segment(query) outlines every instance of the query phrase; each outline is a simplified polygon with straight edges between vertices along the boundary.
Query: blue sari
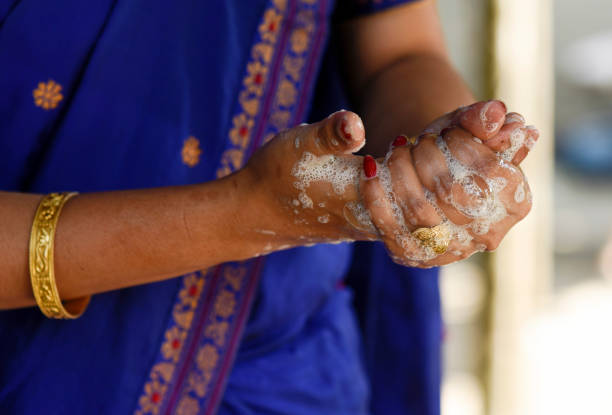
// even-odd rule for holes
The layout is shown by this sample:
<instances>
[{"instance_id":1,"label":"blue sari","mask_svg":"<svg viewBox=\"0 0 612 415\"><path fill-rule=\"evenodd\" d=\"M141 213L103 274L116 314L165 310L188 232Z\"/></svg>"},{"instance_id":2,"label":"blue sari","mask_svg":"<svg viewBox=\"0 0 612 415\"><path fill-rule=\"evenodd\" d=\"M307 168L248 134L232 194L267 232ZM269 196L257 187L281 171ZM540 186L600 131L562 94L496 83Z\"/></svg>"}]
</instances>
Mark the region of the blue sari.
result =
<instances>
[{"instance_id":1,"label":"blue sari","mask_svg":"<svg viewBox=\"0 0 612 415\"><path fill-rule=\"evenodd\" d=\"M0 312L0 413L5 414L302 414L437 414L439 407L441 325L436 271L404 268L393 264L379 244L341 244L292 249L249 261L221 265L170 280L93 296L88 311L78 321L49 321L35 308ZM96 2L61 0L53 2L13 0L0 5L0 181L1 190L45 193L64 190L101 191L198 183L222 177L240 168L256 148L283 130L340 105L341 88L329 59L323 59L334 9L338 18L381 10L403 1L379 1L273 0L183 2L101 0ZM313 95L316 83L327 93Z\"/></svg>"}]
</instances>

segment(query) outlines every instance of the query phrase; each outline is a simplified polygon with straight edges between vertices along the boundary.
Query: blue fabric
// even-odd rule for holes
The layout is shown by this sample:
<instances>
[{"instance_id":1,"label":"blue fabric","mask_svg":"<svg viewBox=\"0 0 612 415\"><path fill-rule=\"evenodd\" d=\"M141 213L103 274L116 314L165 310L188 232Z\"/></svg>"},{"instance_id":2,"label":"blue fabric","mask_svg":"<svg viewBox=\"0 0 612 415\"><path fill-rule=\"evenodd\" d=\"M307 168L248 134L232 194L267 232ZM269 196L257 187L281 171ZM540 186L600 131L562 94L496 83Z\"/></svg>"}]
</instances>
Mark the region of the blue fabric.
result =
<instances>
[{"instance_id":1,"label":"blue fabric","mask_svg":"<svg viewBox=\"0 0 612 415\"><path fill-rule=\"evenodd\" d=\"M196 2L149 0L83 2L74 0L42 1L16 1L0 7L0 134L0 189L43 193L60 190L99 191L197 183L213 179L227 141L235 105L255 32L269 1L263 0L240 1ZM440 322L435 271L419 271L394 266L381 249L371 245L359 251L360 266L349 271L354 247L346 244L311 247L276 253L266 259L258 294L219 413L224 414L436 414L438 398ZM94 296L87 312L76 321L50 321L35 308L0 312L0 414L132 413L160 346L180 280L171 280ZM45 110L33 104L32 90L50 79L61 85L63 98L56 109ZM197 166L184 165L180 151L190 135L200 140L202 151ZM350 274L354 289L338 289L338 283ZM353 310L352 292L356 295L359 323Z\"/></svg>"}]
</instances>

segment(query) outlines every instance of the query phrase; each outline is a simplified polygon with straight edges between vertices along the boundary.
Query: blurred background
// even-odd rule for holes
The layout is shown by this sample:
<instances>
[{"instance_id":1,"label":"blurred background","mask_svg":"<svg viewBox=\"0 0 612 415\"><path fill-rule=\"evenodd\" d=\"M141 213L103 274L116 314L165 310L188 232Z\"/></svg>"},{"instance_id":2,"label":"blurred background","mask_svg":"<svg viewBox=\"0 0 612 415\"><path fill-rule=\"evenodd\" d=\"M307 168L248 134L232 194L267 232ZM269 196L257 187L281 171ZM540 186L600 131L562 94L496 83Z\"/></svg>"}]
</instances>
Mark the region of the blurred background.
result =
<instances>
[{"instance_id":1,"label":"blurred background","mask_svg":"<svg viewBox=\"0 0 612 415\"><path fill-rule=\"evenodd\" d=\"M505 100L510 110L517 110L541 130L541 139L524 166L534 194L534 207L530 216L513 230L494 254L483 254L443 269L441 287L446 325L444 353L445 365L442 404L442 415L612 414L612 196L612 0L437 0L451 55L454 62L479 99L497 97Z\"/></svg>"}]
</instances>

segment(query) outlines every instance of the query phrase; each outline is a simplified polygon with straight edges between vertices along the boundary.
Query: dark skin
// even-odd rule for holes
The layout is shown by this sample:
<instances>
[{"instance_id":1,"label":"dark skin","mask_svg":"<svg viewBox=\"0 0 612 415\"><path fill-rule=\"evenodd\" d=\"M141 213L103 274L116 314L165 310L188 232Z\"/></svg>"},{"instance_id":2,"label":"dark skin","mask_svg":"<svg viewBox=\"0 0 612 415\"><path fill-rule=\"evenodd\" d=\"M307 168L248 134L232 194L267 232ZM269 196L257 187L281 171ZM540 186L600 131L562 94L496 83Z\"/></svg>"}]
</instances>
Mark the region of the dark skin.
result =
<instances>
[{"instance_id":1,"label":"dark skin","mask_svg":"<svg viewBox=\"0 0 612 415\"><path fill-rule=\"evenodd\" d=\"M368 139L364 152L382 157L397 134L417 134L429 125L425 132L437 134L445 127L444 137L455 156L471 166L484 176L505 174L513 187L525 180L519 169L496 171L497 153L507 148L509 129L522 128L522 121L510 128L505 126L506 108L499 102L489 105L494 109L485 123L480 118L483 102L460 114L459 110L430 123L443 114L475 101L450 64L444 46L434 2L424 1L346 23L341 27L346 74L350 91L357 103L366 131L355 113L341 112L315 124L293 128L282 133L254 155L245 168L228 177L198 185L117 192L83 194L68 202L59 221L56 238L56 276L61 298L68 299L161 280L229 261L242 260L288 247L328 241L382 239L395 260L408 264L405 247L398 247L393 232L408 232L416 226L430 226L439 223L437 214L422 196L424 188L440 192L432 183L445 182L449 171L426 134L417 146L405 146L394 150L389 166L393 179L394 191L409 202L403 214L410 225L408 229L401 228L391 214L377 177L367 180L361 175L338 195L328 182L314 182L305 190L315 206L296 209L291 205L301 192L294 187L293 168L306 151L318 156L333 155L345 158L358 167L362 165L364 157L353 155ZM41 195L0 192L0 264L0 310L34 305L27 264L30 226ZM453 262L473 253L479 243L493 250L511 226L527 214L531 205L528 201L514 205L507 199L509 216L469 246L453 247L461 255L445 254L416 265L429 266ZM351 201L362 202L369 210L376 229L367 231L355 227L345 216L345 205ZM467 221L449 207L441 206L447 217ZM527 153L527 148L520 150L513 163L516 167ZM472 141L471 136L482 138L483 144ZM496 123L496 129L486 129L489 123ZM297 137L301 139L299 149L294 145ZM330 219L325 223L318 219L327 215ZM449 186L446 191L462 192Z\"/></svg>"}]
</instances>

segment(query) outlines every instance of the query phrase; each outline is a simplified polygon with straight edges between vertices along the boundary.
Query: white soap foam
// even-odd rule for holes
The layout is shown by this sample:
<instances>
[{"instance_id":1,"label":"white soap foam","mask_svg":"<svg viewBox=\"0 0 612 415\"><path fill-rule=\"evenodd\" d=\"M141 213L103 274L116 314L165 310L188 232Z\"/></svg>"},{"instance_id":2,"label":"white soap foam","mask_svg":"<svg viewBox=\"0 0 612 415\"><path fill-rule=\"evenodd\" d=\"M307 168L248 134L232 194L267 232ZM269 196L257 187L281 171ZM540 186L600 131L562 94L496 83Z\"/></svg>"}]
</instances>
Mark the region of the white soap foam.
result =
<instances>
[{"instance_id":1,"label":"white soap foam","mask_svg":"<svg viewBox=\"0 0 612 415\"><path fill-rule=\"evenodd\" d=\"M325 224L329 222L330 218L330 216L329 214L325 214L325 215L320 216L317 218L318 222Z\"/></svg>"},{"instance_id":2,"label":"white soap foam","mask_svg":"<svg viewBox=\"0 0 612 415\"><path fill-rule=\"evenodd\" d=\"M299 200L301 203L303 208L313 208L313 202L311 198L304 192L301 192L298 196Z\"/></svg>"},{"instance_id":3,"label":"white soap foam","mask_svg":"<svg viewBox=\"0 0 612 415\"><path fill-rule=\"evenodd\" d=\"M519 149L522 147L525 141L526 137L525 131L521 128L516 128L510 135L510 147L504 151L499 154L501 158L509 162L511 162L514 158Z\"/></svg>"},{"instance_id":4,"label":"white soap foam","mask_svg":"<svg viewBox=\"0 0 612 415\"><path fill-rule=\"evenodd\" d=\"M292 175L298 179L294 184L295 187L303 191L309 187L312 182L326 182L331 184L335 193L344 194L346 187L352 185L358 188L360 173L359 160L340 157L332 155L316 156L309 152L304 152L301 158L292 170Z\"/></svg>"},{"instance_id":5,"label":"white soap foam","mask_svg":"<svg viewBox=\"0 0 612 415\"><path fill-rule=\"evenodd\" d=\"M505 124L508 124L518 122L524 124L525 122L525 120L523 116L517 113L512 113L508 115L507 115L505 120Z\"/></svg>"},{"instance_id":6,"label":"white soap foam","mask_svg":"<svg viewBox=\"0 0 612 415\"><path fill-rule=\"evenodd\" d=\"M369 211L364 207L362 203L354 201L352 201L345 204L344 215L347 221L358 229L368 231L372 233L376 233L376 229L373 224L371 218ZM358 223L356 225L351 218L346 215L349 213L353 216Z\"/></svg>"},{"instance_id":7,"label":"white soap foam","mask_svg":"<svg viewBox=\"0 0 612 415\"><path fill-rule=\"evenodd\" d=\"M525 191L523 183L520 183L517 187L514 194L514 198L515 202L520 203L522 203L524 201L525 197Z\"/></svg>"},{"instance_id":8,"label":"white soap foam","mask_svg":"<svg viewBox=\"0 0 612 415\"><path fill-rule=\"evenodd\" d=\"M483 107L480 112L479 116L482 123L484 127L487 132L491 132L493 131L498 127L499 123L495 123L490 121L487 116L487 113L490 107L493 103L493 101L488 101Z\"/></svg>"}]
</instances>

